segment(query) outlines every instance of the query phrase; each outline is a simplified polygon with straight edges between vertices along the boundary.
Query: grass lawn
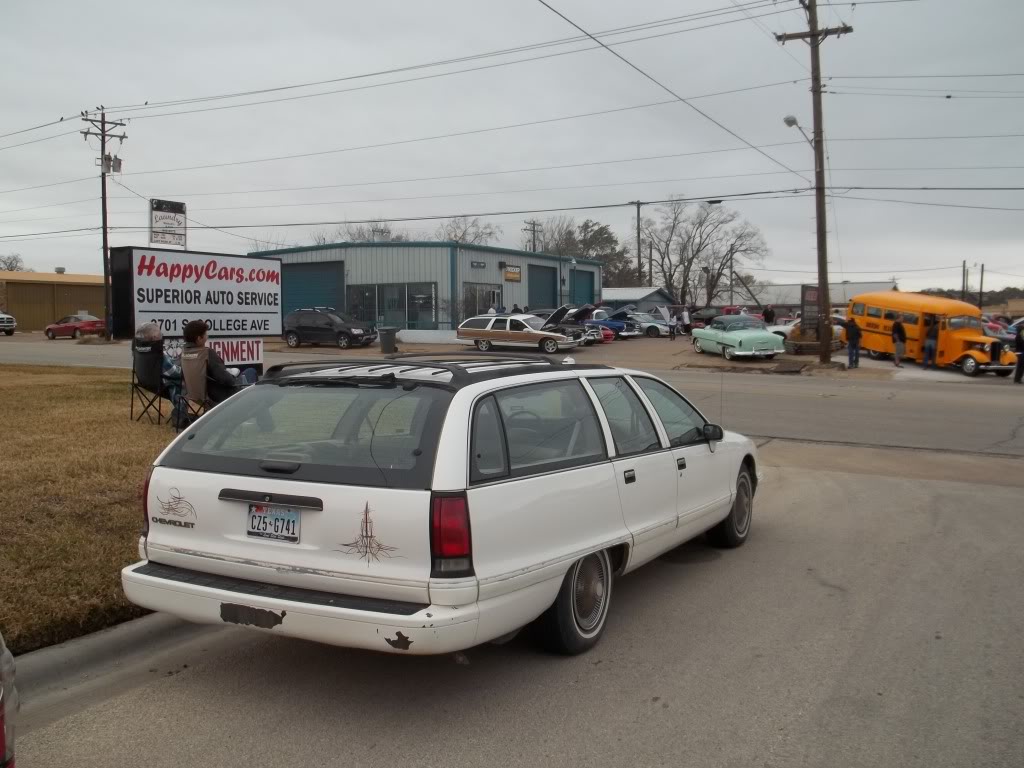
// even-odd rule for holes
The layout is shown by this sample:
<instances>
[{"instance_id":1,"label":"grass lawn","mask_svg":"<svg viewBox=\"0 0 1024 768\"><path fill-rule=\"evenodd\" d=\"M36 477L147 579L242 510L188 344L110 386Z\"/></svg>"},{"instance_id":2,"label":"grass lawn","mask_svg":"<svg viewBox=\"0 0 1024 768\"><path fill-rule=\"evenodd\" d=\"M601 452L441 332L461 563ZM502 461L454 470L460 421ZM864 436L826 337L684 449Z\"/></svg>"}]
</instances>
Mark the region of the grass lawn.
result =
<instances>
[{"instance_id":1,"label":"grass lawn","mask_svg":"<svg viewBox=\"0 0 1024 768\"><path fill-rule=\"evenodd\" d=\"M129 370L3 365L0 372L0 631L15 654L57 643L141 614L142 610L128 604L122 593L119 569L137 559L137 539L142 523L140 494L146 468L175 434L170 426L129 422Z\"/></svg>"}]
</instances>

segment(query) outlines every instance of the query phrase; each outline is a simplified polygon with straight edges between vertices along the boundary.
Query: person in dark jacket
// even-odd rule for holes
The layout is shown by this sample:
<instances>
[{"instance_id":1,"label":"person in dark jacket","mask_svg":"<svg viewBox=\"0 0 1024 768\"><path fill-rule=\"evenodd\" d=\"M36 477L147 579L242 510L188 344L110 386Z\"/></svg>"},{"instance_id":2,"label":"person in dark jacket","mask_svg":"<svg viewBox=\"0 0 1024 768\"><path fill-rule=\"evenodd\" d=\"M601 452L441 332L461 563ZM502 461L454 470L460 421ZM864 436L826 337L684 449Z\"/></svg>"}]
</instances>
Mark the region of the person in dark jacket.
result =
<instances>
[{"instance_id":1,"label":"person in dark jacket","mask_svg":"<svg viewBox=\"0 0 1024 768\"><path fill-rule=\"evenodd\" d=\"M766 325L775 325L776 315L775 311L772 306L772 305L767 305L767 306L763 313L763 319Z\"/></svg>"},{"instance_id":2,"label":"person in dark jacket","mask_svg":"<svg viewBox=\"0 0 1024 768\"><path fill-rule=\"evenodd\" d=\"M202 379L195 381L195 375L205 366L205 400L215 404L227 399L243 387L255 383L257 376L255 369L248 368L237 375L228 370L219 354L207 345L208 328L204 320L193 320L186 324L183 332L185 343L181 357L182 373L186 383L186 389L191 396L201 389Z\"/></svg>"},{"instance_id":3,"label":"person in dark jacket","mask_svg":"<svg viewBox=\"0 0 1024 768\"><path fill-rule=\"evenodd\" d=\"M939 327L939 320L935 315L926 317L929 322L925 337L923 349L923 367L927 368L929 367L936 368L936 355Z\"/></svg>"},{"instance_id":4,"label":"person in dark jacket","mask_svg":"<svg viewBox=\"0 0 1024 768\"><path fill-rule=\"evenodd\" d=\"M846 319L845 328L847 334L848 356L848 368L859 368L859 352L862 332L853 317Z\"/></svg>"},{"instance_id":5,"label":"person in dark jacket","mask_svg":"<svg viewBox=\"0 0 1024 768\"><path fill-rule=\"evenodd\" d=\"M905 347L907 338L905 329L901 321L897 318L892 325L891 332L894 349L894 363L896 367L903 367L902 360L905 354Z\"/></svg>"},{"instance_id":6,"label":"person in dark jacket","mask_svg":"<svg viewBox=\"0 0 1024 768\"><path fill-rule=\"evenodd\" d=\"M1014 347L1017 358L1014 375L1014 383L1020 384L1024 382L1024 322L1017 326L1014 342Z\"/></svg>"}]
</instances>

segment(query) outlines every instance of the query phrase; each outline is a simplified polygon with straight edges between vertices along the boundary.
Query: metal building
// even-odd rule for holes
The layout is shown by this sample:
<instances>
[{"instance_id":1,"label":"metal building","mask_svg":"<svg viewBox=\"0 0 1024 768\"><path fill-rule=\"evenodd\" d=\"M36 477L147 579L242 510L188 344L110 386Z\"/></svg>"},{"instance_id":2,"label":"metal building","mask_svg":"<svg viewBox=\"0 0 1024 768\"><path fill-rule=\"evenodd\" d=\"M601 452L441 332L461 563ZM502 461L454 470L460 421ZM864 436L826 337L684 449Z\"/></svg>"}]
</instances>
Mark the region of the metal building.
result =
<instances>
[{"instance_id":1,"label":"metal building","mask_svg":"<svg viewBox=\"0 0 1024 768\"><path fill-rule=\"evenodd\" d=\"M64 316L84 312L103 318L104 310L103 276L95 275L0 271L0 309L16 318L19 331L39 331Z\"/></svg>"},{"instance_id":2,"label":"metal building","mask_svg":"<svg viewBox=\"0 0 1024 768\"><path fill-rule=\"evenodd\" d=\"M486 312L490 307L553 308L565 303L595 303L601 296L601 262L503 248L443 242L390 242L386 243L344 243L253 252L251 256L272 256L282 261L282 308L285 313L302 307L331 306L359 319L410 330L450 331L465 317Z\"/></svg>"}]
</instances>

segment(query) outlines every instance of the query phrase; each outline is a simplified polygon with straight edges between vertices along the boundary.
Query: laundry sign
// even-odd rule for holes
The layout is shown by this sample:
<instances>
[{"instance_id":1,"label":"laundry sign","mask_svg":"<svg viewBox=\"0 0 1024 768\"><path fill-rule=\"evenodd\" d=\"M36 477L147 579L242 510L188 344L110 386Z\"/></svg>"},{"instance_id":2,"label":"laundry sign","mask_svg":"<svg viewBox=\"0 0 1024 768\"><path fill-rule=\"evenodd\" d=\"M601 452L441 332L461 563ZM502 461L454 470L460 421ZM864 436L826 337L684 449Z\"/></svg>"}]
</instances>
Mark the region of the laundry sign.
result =
<instances>
[{"instance_id":1,"label":"laundry sign","mask_svg":"<svg viewBox=\"0 0 1024 768\"><path fill-rule=\"evenodd\" d=\"M185 203L155 199L151 199L150 238L150 244L167 245L187 247L186 217L186 207Z\"/></svg>"}]
</instances>

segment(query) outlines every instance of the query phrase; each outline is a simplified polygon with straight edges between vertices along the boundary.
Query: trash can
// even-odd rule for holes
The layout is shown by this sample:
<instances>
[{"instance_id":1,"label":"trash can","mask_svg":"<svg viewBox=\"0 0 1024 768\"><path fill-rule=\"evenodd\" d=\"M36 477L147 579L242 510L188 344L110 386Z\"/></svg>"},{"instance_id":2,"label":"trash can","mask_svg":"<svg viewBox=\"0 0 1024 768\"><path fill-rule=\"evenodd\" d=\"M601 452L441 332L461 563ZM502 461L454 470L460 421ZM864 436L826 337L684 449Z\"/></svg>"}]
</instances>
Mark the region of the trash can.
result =
<instances>
[{"instance_id":1,"label":"trash can","mask_svg":"<svg viewBox=\"0 0 1024 768\"><path fill-rule=\"evenodd\" d=\"M396 345L397 327L378 327L379 340L381 352L385 354L392 354L396 352Z\"/></svg>"}]
</instances>

